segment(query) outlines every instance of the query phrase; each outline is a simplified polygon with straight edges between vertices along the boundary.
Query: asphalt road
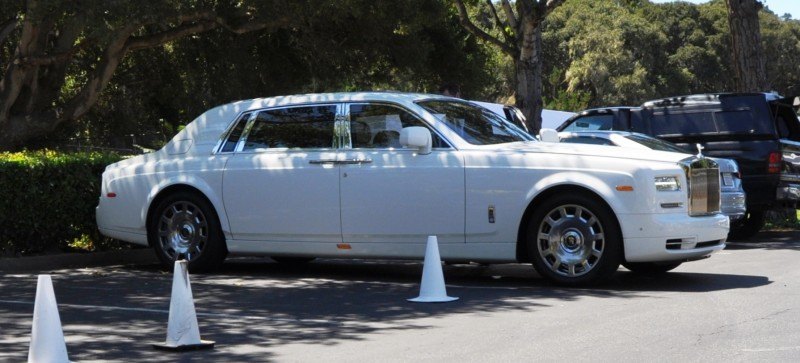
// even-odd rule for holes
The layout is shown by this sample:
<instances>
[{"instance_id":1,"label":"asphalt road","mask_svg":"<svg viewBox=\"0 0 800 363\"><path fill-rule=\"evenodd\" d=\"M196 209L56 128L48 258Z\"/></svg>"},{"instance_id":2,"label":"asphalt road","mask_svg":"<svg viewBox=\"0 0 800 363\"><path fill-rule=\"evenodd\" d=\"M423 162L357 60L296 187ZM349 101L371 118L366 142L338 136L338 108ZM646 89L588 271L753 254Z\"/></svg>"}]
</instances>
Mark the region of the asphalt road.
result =
<instances>
[{"instance_id":1,"label":"asphalt road","mask_svg":"<svg viewBox=\"0 0 800 363\"><path fill-rule=\"evenodd\" d=\"M800 361L800 232L761 234L761 242L733 244L710 259L684 264L673 272L658 278L639 276L621 268L610 282L597 288L569 289L550 285L534 273L529 265L453 265L444 267L449 295L461 298L446 304L414 304L405 299L416 296L422 267L421 262L320 260L303 267L289 267L263 259L234 259L213 275L191 275L202 338L217 341L213 351L170 353L153 350L149 344L165 340L172 278L151 265L61 270L52 273L70 360L83 362L100 361L148 362L153 361L504 361L610 361L753 362ZM0 361L21 362L27 358L36 283L35 273L5 273L0 279Z\"/></svg>"}]
</instances>

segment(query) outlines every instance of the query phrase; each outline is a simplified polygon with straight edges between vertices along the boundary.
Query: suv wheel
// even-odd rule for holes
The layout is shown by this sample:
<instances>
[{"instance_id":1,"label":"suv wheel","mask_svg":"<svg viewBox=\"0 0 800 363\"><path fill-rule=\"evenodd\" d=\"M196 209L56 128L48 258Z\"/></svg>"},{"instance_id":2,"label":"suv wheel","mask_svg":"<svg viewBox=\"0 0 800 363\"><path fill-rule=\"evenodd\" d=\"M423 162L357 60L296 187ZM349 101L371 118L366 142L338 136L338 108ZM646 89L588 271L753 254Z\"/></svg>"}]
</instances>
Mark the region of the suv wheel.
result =
<instances>
[{"instance_id":1,"label":"suv wheel","mask_svg":"<svg viewBox=\"0 0 800 363\"><path fill-rule=\"evenodd\" d=\"M731 224L728 240L746 240L751 238L762 229L765 223L766 213L762 210L748 210L744 217L737 221Z\"/></svg>"}]
</instances>

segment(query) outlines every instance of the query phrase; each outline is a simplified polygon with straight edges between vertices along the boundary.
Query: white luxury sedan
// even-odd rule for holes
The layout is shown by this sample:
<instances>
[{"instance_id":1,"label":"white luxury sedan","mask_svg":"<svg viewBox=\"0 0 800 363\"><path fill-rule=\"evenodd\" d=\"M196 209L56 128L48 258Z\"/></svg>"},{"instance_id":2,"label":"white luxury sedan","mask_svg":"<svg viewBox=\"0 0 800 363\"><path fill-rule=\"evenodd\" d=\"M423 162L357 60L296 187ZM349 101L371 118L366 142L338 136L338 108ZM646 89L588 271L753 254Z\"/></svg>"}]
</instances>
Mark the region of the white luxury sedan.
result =
<instances>
[{"instance_id":1,"label":"white luxury sedan","mask_svg":"<svg viewBox=\"0 0 800 363\"><path fill-rule=\"evenodd\" d=\"M632 271L656 273L669 270L686 261L701 259L724 248L730 222L720 211L719 169L713 161L677 153L591 145L543 143L536 140L495 113L459 99L435 95L380 92L297 95L241 101L219 106L200 115L160 150L112 164L104 172L97 214L98 227L104 235L137 244L152 246L165 267L180 258L187 259L193 270L212 270L229 255L267 255L279 261L305 262L317 257L423 259L427 235L438 235L440 253L444 261L530 262L543 277L567 285L593 283L614 273L621 263Z\"/></svg>"}]
</instances>

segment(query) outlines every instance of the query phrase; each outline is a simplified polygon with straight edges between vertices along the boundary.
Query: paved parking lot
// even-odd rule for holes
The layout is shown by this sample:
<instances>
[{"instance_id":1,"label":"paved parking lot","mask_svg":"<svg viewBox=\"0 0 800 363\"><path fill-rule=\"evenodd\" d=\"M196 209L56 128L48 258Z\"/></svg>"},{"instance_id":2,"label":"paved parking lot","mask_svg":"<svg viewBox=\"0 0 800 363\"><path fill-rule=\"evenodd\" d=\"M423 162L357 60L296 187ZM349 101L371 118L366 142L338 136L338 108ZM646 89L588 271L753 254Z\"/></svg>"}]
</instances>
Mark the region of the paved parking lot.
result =
<instances>
[{"instance_id":1,"label":"paved parking lot","mask_svg":"<svg viewBox=\"0 0 800 363\"><path fill-rule=\"evenodd\" d=\"M218 342L215 350L174 354L153 350L149 344L165 340L171 277L153 265L140 265L51 271L70 357L74 361L321 361L518 361L522 359L598 361L800 361L800 233L762 233L757 243L736 243L709 259L682 265L674 272L658 278L637 276L622 268L607 285L595 288L568 289L552 286L535 274L529 265L453 265L444 267L449 294L462 299L447 304L413 304L404 299L417 296L422 262L320 260L303 267L289 267L263 259L233 259L214 275L191 275L202 338ZM0 361L24 361L27 356L37 274L5 272L0 279Z\"/></svg>"}]
</instances>

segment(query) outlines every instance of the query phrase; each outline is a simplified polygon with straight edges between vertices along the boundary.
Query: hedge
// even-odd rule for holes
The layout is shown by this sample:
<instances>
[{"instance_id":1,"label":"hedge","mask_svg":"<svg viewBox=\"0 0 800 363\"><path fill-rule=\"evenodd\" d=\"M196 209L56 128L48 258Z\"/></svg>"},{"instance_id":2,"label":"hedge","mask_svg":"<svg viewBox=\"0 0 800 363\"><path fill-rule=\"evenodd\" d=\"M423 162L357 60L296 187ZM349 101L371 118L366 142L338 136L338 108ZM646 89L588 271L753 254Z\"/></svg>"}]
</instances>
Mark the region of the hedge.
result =
<instances>
[{"instance_id":1,"label":"hedge","mask_svg":"<svg viewBox=\"0 0 800 363\"><path fill-rule=\"evenodd\" d=\"M100 192L101 175L107 165L120 160L120 156L115 154L90 152L66 153L45 150L38 151L11 153L0 153L0 255L15 255L66 250L69 245L78 240L97 240L101 238L97 230L94 211Z\"/></svg>"}]
</instances>

